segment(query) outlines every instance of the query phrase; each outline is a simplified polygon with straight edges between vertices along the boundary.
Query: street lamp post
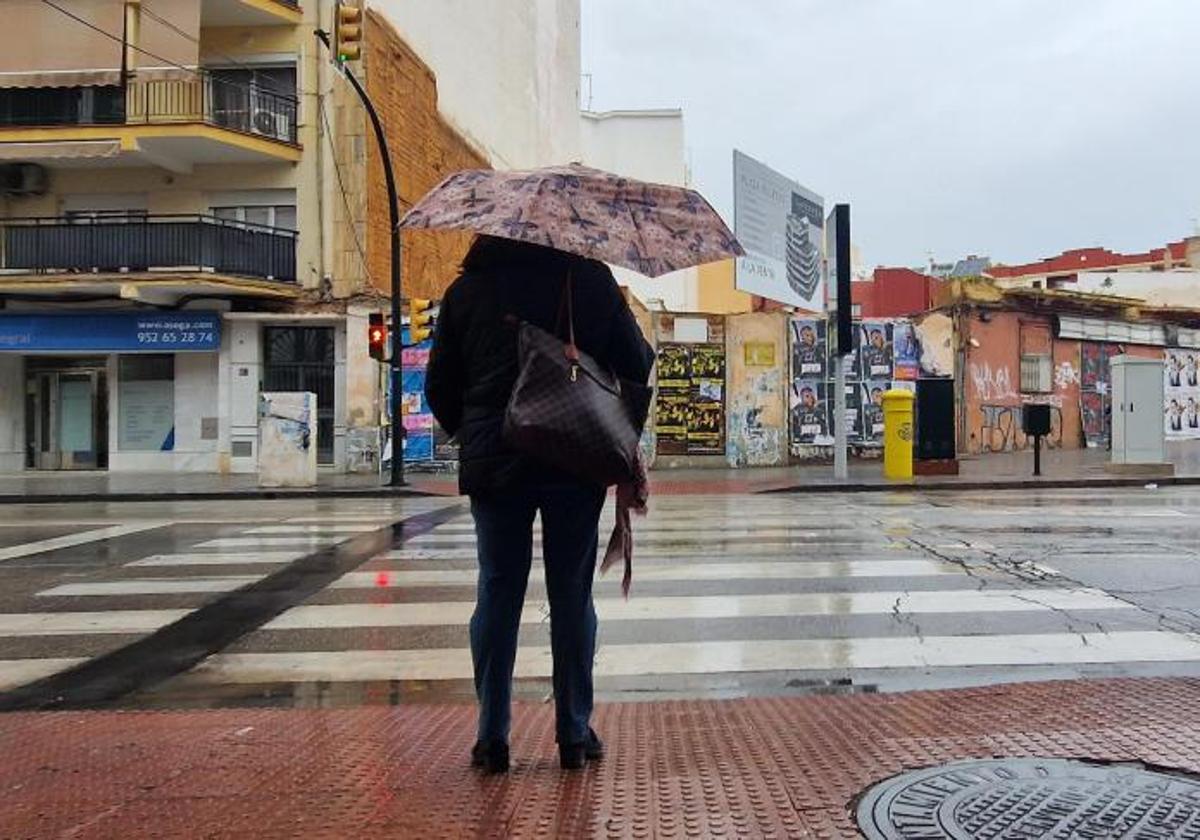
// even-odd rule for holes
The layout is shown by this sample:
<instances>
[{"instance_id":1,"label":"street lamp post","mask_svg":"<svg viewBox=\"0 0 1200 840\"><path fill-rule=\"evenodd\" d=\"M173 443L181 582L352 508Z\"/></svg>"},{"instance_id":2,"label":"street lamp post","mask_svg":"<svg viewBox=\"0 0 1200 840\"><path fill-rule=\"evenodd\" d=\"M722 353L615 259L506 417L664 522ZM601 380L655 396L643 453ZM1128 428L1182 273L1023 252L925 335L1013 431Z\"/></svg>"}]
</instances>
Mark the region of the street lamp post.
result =
<instances>
[{"instance_id":1,"label":"street lamp post","mask_svg":"<svg viewBox=\"0 0 1200 840\"><path fill-rule=\"evenodd\" d=\"M399 226L398 197L392 163L382 123L374 106L362 85L345 64L339 61L337 64L361 100L372 124L382 160L388 199L391 254L390 261L390 313L391 321L390 336L391 356L390 361L390 436L392 451L389 485L395 487L405 485L403 459L405 431L402 414L402 347L401 308L401 236ZM333 52L328 33L319 29L314 32L319 41Z\"/></svg>"}]
</instances>

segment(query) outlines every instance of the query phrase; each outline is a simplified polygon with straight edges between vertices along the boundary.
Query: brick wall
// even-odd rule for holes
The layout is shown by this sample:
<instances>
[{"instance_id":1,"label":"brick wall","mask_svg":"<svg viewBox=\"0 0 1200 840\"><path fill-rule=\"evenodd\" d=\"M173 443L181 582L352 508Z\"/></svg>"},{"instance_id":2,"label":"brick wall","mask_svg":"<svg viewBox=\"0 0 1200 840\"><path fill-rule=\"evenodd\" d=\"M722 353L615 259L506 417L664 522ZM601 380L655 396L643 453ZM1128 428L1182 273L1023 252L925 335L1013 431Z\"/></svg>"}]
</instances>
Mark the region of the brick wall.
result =
<instances>
[{"instance_id":1,"label":"brick wall","mask_svg":"<svg viewBox=\"0 0 1200 840\"><path fill-rule=\"evenodd\" d=\"M374 11L367 10L364 38L367 49L364 61L367 88L384 124L396 174L401 214L449 173L460 169L488 167L489 162L444 120L438 111L436 78L431 70L403 40L387 20ZM459 264L472 236L442 232L406 232L403 237L402 282L405 297L438 298L456 276ZM387 198L382 162L372 135L366 145L367 203L366 244L371 280L386 293L390 275L390 246Z\"/></svg>"}]
</instances>

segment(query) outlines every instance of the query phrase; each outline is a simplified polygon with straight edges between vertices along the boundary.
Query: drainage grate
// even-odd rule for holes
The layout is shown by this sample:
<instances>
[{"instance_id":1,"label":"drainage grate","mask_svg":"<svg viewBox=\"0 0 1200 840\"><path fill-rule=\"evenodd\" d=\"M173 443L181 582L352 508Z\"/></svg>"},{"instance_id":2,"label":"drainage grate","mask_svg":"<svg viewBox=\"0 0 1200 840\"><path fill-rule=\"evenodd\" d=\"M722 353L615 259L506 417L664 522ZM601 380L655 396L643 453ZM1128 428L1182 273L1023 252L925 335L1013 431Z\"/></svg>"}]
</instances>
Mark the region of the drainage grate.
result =
<instances>
[{"instance_id":1,"label":"drainage grate","mask_svg":"<svg viewBox=\"0 0 1200 840\"><path fill-rule=\"evenodd\" d=\"M1056 759L1004 759L958 762L894 776L868 790L858 805L857 820L864 834L872 840L934 840L938 838L1011 840L1041 838L1156 840L1200 838L1200 779L1151 771L1138 764L1105 765Z\"/></svg>"}]
</instances>

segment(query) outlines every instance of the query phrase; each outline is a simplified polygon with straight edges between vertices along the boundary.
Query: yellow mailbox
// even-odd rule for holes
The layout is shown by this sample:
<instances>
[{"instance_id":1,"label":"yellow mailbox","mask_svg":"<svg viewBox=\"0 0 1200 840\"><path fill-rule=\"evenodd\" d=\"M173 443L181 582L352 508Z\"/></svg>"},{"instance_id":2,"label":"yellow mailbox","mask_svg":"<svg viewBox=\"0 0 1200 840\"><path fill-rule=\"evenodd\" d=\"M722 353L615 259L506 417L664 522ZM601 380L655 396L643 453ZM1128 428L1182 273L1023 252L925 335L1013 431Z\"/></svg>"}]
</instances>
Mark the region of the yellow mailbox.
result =
<instances>
[{"instance_id":1,"label":"yellow mailbox","mask_svg":"<svg viewBox=\"0 0 1200 840\"><path fill-rule=\"evenodd\" d=\"M895 389L886 391L882 396L884 423L884 477L890 479L911 479L913 475L913 451L915 434L914 411L915 395L910 391Z\"/></svg>"}]
</instances>

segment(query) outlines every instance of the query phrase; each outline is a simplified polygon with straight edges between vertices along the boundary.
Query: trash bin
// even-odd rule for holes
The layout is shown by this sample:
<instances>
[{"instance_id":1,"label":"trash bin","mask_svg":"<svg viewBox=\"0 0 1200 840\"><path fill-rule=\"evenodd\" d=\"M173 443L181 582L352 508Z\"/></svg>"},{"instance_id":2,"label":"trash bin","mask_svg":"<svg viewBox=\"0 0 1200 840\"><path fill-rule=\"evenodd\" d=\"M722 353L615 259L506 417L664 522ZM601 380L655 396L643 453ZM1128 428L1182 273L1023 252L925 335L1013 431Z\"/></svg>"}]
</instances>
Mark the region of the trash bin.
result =
<instances>
[{"instance_id":1,"label":"trash bin","mask_svg":"<svg viewBox=\"0 0 1200 840\"><path fill-rule=\"evenodd\" d=\"M913 474L914 420L914 394L910 391L895 389L884 393L882 397L884 420L884 477L890 479L911 479Z\"/></svg>"}]
</instances>

